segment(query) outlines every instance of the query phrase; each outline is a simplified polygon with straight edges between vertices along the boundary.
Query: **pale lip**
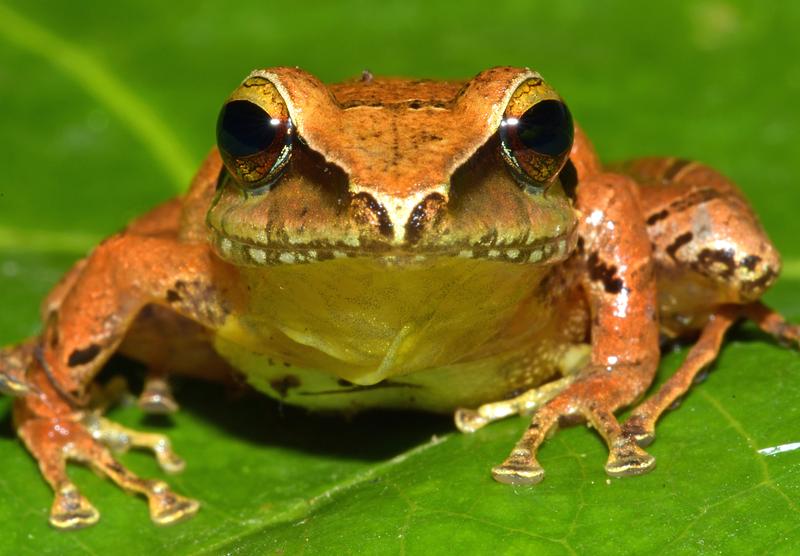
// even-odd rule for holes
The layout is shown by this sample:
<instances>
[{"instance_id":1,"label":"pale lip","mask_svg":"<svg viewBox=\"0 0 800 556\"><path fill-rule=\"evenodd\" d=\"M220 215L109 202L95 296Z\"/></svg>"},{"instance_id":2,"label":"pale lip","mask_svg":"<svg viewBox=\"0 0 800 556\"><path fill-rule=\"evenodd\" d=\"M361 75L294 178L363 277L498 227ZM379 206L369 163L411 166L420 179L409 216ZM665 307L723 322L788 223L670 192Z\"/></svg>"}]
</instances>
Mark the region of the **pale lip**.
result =
<instances>
[{"instance_id":1,"label":"pale lip","mask_svg":"<svg viewBox=\"0 0 800 556\"><path fill-rule=\"evenodd\" d=\"M239 266L271 266L287 264L304 264L339 259L363 257L380 260L388 264L411 264L439 258L479 259L522 264L550 264L564 260L573 252L577 238L575 230L553 237L540 238L525 244L463 246L440 250L411 248L401 249L391 249L384 245L366 246L353 242L324 244L260 245L246 240L225 235L212 228L211 233L211 243L215 251L221 258Z\"/></svg>"}]
</instances>

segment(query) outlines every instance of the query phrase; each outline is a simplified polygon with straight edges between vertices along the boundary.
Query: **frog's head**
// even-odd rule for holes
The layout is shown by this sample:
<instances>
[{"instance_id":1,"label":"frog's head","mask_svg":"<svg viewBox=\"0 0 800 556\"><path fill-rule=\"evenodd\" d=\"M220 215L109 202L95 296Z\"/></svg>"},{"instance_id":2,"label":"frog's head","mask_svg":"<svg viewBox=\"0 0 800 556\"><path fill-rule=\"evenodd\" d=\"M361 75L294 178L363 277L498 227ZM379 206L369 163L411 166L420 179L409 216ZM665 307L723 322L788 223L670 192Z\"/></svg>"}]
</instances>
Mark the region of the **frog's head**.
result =
<instances>
[{"instance_id":1,"label":"frog's head","mask_svg":"<svg viewBox=\"0 0 800 556\"><path fill-rule=\"evenodd\" d=\"M256 266L351 257L370 257L398 263L442 256L500 260L523 263L555 262L566 257L574 246L576 222L566 176L575 172L568 161L573 138L573 123L565 105L539 75L526 69L503 67L486 70L467 83L418 80L378 79L365 72L361 80L326 86L311 75L293 67L253 71L224 104L218 120L218 148L225 164L208 220L217 254L238 265Z\"/></svg>"}]
</instances>

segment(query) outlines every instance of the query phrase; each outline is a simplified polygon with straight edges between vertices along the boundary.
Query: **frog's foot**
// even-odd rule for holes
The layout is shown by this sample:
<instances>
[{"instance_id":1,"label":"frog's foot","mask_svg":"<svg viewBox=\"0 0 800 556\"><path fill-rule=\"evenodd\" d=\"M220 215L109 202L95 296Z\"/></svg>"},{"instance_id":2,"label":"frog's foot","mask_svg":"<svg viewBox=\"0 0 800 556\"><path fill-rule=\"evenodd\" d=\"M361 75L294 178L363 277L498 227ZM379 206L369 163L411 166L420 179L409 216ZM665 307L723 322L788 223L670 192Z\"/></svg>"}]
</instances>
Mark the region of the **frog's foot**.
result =
<instances>
[{"instance_id":1,"label":"frog's foot","mask_svg":"<svg viewBox=\"0 0 800 556\"><path fill-rule=\"evenodd\" d=\"M482 405L475 409L460 408L455 411L454 418L455 424L460 431L470 433L475 431L490 423L512 415L530 414L575 381L575 376L566 376L527 391L520 395L510 399Z\"/></svg>"},{"instance_id":2,"label":"frog's foot","mask_svg":"<svg viewBox=\"0 0 800 556\"><path fill-rule=\"evenodd\" d=\"M0 350L0 393L11 396L23 396L31 392L35 388L26 380L26 373L32 362L36 343L35 338L15 346L10 346Z\"/></svg>"},{"instance_id":3,"label":"frog's foot","mask_svg":"<svg viewBox=\"0 0 800 556\"><path fill-rule=\"evenodd\" d=\"M150 374L146 377L144 387L138 399L138 405L142 411L149 414L162 415L171 414L177 412L179 407L173 396L168 380L160 373Z\"/></svg>"},{"instance_id":4,"label":"frog's foot","mask_svg":"<svg viewBox=\"0 0 800 556\"><path fill-rule=\"evenodd\" d=\"M493 477L499 482L516 485L536 484L544 478L544 471L536 459L536 454L541 444L556 429L560 419L573 420L577 417L583 417L603 436L609 449L609 455L605 468L610 476L621 476L643 473L655 467L655 459L640 448L631 436L624 434L613 412L636 397L639 391L644 388L642 374L635 368L615 370L613 376L601 370L583 376L548 402L535 413L531 424L506 460L492 470Z\"/></svg>"},{"instance_id":5,"label":"frog's foot","mask_svg":"<svg viewBox=\"0 0 800 556\"><path fill-rule=\"evenodd\" d=\"M166 438L161 435L136 432L115 424L94 414L82 414L40 417L33 415L18 405L17 409L18 433L38 463L43 475L56 493L50 515L50 523L58 529L75 529L95 524L99 518L99 513L82 495L66 474L66 464L68 460L87 464L101 474L107 476L126 491L143 495L148 499L151 518L157 524L168 525L193 515L199 508L199 502L174 494L163 481L142 479L129 471L112 456L110 449L145 448L154 452L162 469L176 471L183 467L183 463L172 451ZM26 400L20 400L18 404L24 404Z\"/></svg>"},{"instance_id":6,"label":"frog's foot","mask_svg":"<svg viewBox=\"0 0 800 556\"><path fill-rule=\"evenodd\" d=\"M96 413L89 413L82 419L82 423L93 438L117 453L124 452L132 448L142 448L152 452L161 468L168 473L176 473L182 471L185 467L185 462L172 449L170 441L165 435L154 433L146 433L133 430L122 426L102 417Z\"/></svg>"}]
</instances>

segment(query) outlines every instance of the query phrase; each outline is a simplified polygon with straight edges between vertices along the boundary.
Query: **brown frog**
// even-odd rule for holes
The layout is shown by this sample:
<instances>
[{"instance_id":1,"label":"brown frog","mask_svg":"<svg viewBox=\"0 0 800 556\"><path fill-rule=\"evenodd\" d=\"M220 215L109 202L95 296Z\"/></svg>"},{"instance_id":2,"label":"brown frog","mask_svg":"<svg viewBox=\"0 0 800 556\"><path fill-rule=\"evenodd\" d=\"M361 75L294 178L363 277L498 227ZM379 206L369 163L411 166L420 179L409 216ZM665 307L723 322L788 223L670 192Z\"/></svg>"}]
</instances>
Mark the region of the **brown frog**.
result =
<instances>
[{"instance_id":1,"label":"brown frog","mask_svg":"<svg viewBox=\"0 0 800 556\"><path fill-rule=\"evenodd\" d=\"M215 379L241 372L255 388L285 402L315 409L356 410L383 406L455 413L457 427L468 432L513 413L533 413L532 423L507 459L492 470L495 480L513 484L536 484L545 474L536 459L537 449L558 423L585 419L604 437L610 451L605 470L612 476L644 474L655 462L641 447L653 440L655 420L691 386L694 376L716 357L725 331L737 320L747 317L776 338L797 343L800 330L758 301L780 272L780 258L737 188L712 168L677 158L644 159L604 168L558 94L534 71L501 66L483 72L468 82L363 78L328 86L298 68L276 68L252 72L225 103L217 122L218 147L209 154L187 194L159 206L101 244L65 276L42 305L42 334L0 352L0 389L17 397L13 412L17 430L56 493L49 521L60 529L94 524L100 516L65 474L67 459L86 463L127 490L147 496L153 520L164 525L194 514L199 504L172 492L164 482L137 478L113 457L112 450L149 447L167 472L183 467L164 436L130 431L103 418L91 398L93 378L115 351L143 362L152 370L139 399L143 410L160 413L176 410L166 378L169 372ZM643 397L659 364L659 336L698 338L681 368L621 426L613 413Z\"/></svg>"}]
</instances>

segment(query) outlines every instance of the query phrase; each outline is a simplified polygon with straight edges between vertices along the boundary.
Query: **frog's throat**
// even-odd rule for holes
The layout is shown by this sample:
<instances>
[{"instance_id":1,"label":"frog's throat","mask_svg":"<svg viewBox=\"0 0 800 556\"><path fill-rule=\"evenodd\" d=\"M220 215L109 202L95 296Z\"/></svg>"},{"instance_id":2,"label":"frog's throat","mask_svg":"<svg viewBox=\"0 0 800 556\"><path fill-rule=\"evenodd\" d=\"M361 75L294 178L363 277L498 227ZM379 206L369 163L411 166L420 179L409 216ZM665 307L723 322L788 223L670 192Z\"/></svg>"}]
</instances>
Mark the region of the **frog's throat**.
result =
<instances>
[{"instance_id":1,"label":"frog's throat","mask_svg":"<svg viewBox=\"0 0 800 556\"><path fill-rule=\"evenodd\" d=\"M357 385L374 385L385 379L469 362L484 362L484 369L496 369L497 358L510 357L502 372L514 374L512 368L527 368L529 356L541 340L562 337L566 326L558 292L571 287L563 278L542 281L552 274L547 266L514 264L488 260L445 258L399 267L385 268L379 260L362 257L329 261L324 264L281 265L267 268L243 267L239 270L240 289L237 307L215 332L215 348L235 366L249 376L262 373L268 366L288 375L303 369L315 369Z\"/></svg>"},{"instance_id":2,"label":"frog's throat","mask_svg":"<svg viewBox=\"0 0 800 556\"><path fill-rule=\"evenodd\" d=\"M357 238L335 242L316 242L309 244L263 245L225 234L211 227L210 234L211 244L219 257L237 266L253 266L258 267L291 264L305 264L337 259L363 257L375 259L390 265L422 263L430 259L445 258L483 259L522 264L552 264L565 260L575 248L577 237L575 228L551 237L530 237L522 241L503 243L496 240L492 243L441 246L436 249L423 249L403 246L397 247L378 242L366 244Z\"/></svg>"}]
</instances>

